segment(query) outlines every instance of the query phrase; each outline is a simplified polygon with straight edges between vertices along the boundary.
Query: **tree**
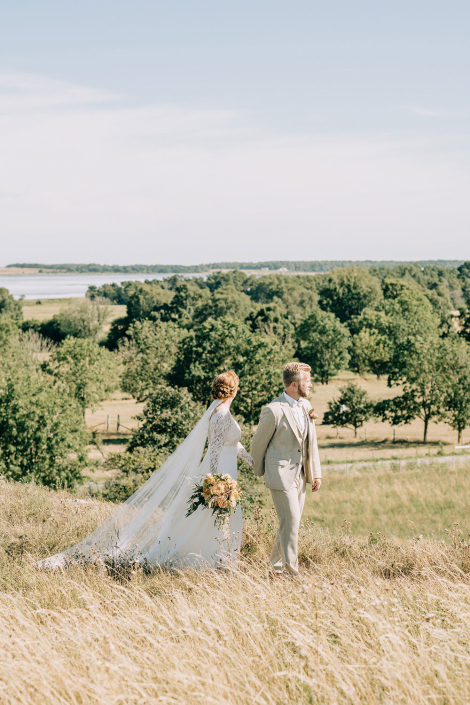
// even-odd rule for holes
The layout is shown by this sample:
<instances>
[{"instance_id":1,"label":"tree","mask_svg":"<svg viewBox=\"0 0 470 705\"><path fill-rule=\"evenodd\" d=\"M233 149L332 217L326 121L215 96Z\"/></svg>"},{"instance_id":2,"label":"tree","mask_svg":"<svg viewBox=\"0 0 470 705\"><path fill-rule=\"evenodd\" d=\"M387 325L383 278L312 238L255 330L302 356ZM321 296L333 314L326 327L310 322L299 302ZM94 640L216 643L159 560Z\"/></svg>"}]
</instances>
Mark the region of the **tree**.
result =
<instances>
[{"instance_id":1,"label":"tree","mask_svg":"<svg viewBox=\"0 0 470 705\"><path fill-rule=\"evenodd\" d=\"M424 423L423 436L423 442L426 443L429 425L431 421L441 416L442 400L442 376L444 361L442 353L443 341L437 337L423 341L417 346L415 356L407 361L406 366L402 372L403 386L403 393L391 400L384 401L376 409L377 414L394 425L410 423L414 418L420 418Z\"/></svg>"},{"instance_id":2,"label":"tree","mask_svg":"<svg viewBox=\"0 0 470 705\"><path fill-rule=\"evenodd\" d=\"M328 384L329 380L341 370L347 368L349 357L348 349L350 341L350 336L347 327L332 313L316 308L303 320L298 329L297 336L299 341L298 356L301 361L310 365L314 376L320 380L322 384Z\"/></svg>"},{"instance_id":3,"label":"tree","mask_svg":"<svg viewBox=\"0 0 470 705\"><path fill-rule=\"evenodd\" d=\"M52 354L50 360L44 364L43 369L68 388L71 395L78 403L84 416L86 409L95 407L98 402L106 398L118 388L119 378L118 359L116 355L101 347L91 339L83 338L67 338Z\"/></svg>"},{"instance_id":4,"label":"tree","mask_svg":"<svg viewBox=\"0 0 470 705\"><path fill-rule=\"evenodd\" d=\"M328 408L323 418L323 424L346 428L350 427L354 430L356 438L358 428L362 427L366 421L370 418L373 412L373 403L366 391L353 382L349 382L346 386L341 387L339 397L333 400L328 403Z\"/></svg>"},{"instance_id":5,"label":"tree","mask_svg":"<svg viewBox=\"0 0 470 705\"><path fill-rule=\"evenodd\" d=\"M141 283L129 296L127 307L127 324L129 325L134 321L139 320L141 321L149 317L152 312L160 312L164 306L170 303L173 297L173 293L162 286L161 282Z\"/></svg>"},{"instance_id":6,"label":"tree","mask_svg":"<svg viewBox=\"0 0 470 705\"><path fill-rule=\"evenodd\" d=\"M22 305L20 301L15 300L13 296L9 292L6 288L0 287L0 315L6 315L17 322L21 322L23 318Z\"/></svg>"},{"instance_id":7,"label":"tree","mask_svg":"<svg viewBox=\"0 0 470 705\"><path fill-rule=\"evenodd\" d=\"M414 394L406 394L389 399L383 399L376 403L374 409L374 416L394 427L399 425L411 423L420 414L420 406L418 400Z\"/></svg>"},{"instance_id":8,"label":"tree","mask_svg":"<svg viewBox=\"0 0 470 705\"><path fill-rule=\"evenodd\" d=\"M390 357L389 342L387 338L379 333L368 329L363 329L357 334L353 336L351 350L351 368L363 376L366 371L372 372L379 379L388 369Z\"/></svg>"},{"instance_id":9,"label":"tree","mask_svg":"<svg viewBox=\"0 0 470 705\"><path fill-rule=\"evenodd\" d=\"M446 421L458 434L458 443L462 444L462 433L470 423L470 347L466 342L458 338L454 337L444 341L442 352L443 358L442 371L440 385L442 395L441 400L442 405L441 418Z\"/></svg>"},{"instance_id":10,"label":"tree","mask_svg":"<svg viewBox=\"0 0 470 705\"><path fill-rule=\"evenodd\" d=\"M283 391L282 377L282 369L285 363L293 359L294 347L287 341L283 345L275 335L251 334L246 342L246 346L241 352L241 360L233 368L239 376L241 388L233 404L234 413L239 413L247 424L257 423L262 407Z\"/></svg>"},{"instance_id":11,"label":"tree","mask_svg":"<svg viewBox=\"0 0 470 705\"><path fill-rule=\"evenodd\" d=\"M382 293L380 282L365 269L361 267L350 267L343 269L336 269L330 274L321 276L318 281L319 304L322 309L333 313L339 318L342 323L346 323L356 316L360 315L365 308L375 306L382 298Z\"/></svg>"},{"instance_id":12,"label":"tree","mask_svg":"<svg viewBox=\"0 0 470 705\"><path fill-rule=\"evenodd\" d=\"M127 337L122 340L120 348L124 369L122 380L122 390L131 394L139 401L143 401L154 388L165 381L172 367L181 340L185 332L175 323L163 323L159 321L144 320L143 322L137 321L130 326L127 332Z\"/></svg>"},{"instance_id":13,"label":"tree","mask_svg":"<svg viewBox=\"0 0 470 705\"><path fill-rule=\"evenodd\" d=\"M104 304L102 300L94 299L93 301L88 299L84 301L73 302L63 309L60 313L55 315L53 318L63 338L70 336L78 338L89 338L97 340L101 332L109 317L109 306Z\"/></svg>"},{"instance_id":14,"label":"tree","mask_svg":"<svg viewBox=\"0 0 470 705\"><path fill-rule=\"evenodd\" d=\"M208 275L205 282L210 291L213 292L221 288L230 286L239 291L243 291L248 278L246 274L239 270L231 270L233 271L224 272L220 271L214 272Z\"/></svg>"},{"instance_id":15,"label":"tree","mask_svg":"<svg viewBox=\"0 0 470 705\"><path fill-rule=\"evenodd\" d=\"M470 343L470 310L461 309L458 321L458 334L468 343Z\"/></svg>"},{"instance_id":16,"label":"tree","mask_svg":"<svg viewBox=\"0 0 470 705\"><path fill-rule=\"evenodd\" d=\"M135 417L141 421L142 425L129 444L128 448L131 452L138 448L147 447L160 451L172 453L189 434L204 413L205 409L204 405L196 402L188 391L183 388L175 388L168 385L160 385L150 392L142 414Z\"/></svg>"},{"instance_id":17,"label":"tree","mask_svg":"<svg viewBox=\"0 0 470 705\"><path fill-rule=\"evenodd\" d=\"M211 317L216 318L227 316L243 320L249 315L252 309L252 303L249 297L244 293L238 290L233 286L223 286L215 290L210 299L197 308L195 314L195 318L200 321L206 320Z\"/></svg>"},{"instance_id":18,"label":"tree","mask_svg":"<svg viewBox=\"0 0 470 705\"><path fill-rule=\"evenodd\" d=\"M401 383L408 375L407 370L411 364L412 376L416 367L415 363L422 351L429 345L433 345L439 335L439 320L434 313L431 304L423 292L411 290L404 290L396 299L384 301L382 308L387 317L387 335L389 340L390 360L388 367L388 382L390 386Z\"/></svg>"},{"instance_id":19,"label":"tree","mask_svg":"<svg viewBox=\"0 0 470 705\"><path fill-rule=\"evenodd\" d=\"M257 332L270 335L274 335L283 341L291 341L295 336L295 326L288 317L286 309L281 302L269 304L261 305L256 309L252 311L246 319L246 322L253 332Z\"/></svg>"},{"instance_id":20,"label":"tree","mask_svg":"<svg viewBox=\"0 0 470 705\"><path fill-rule=\"evenodd\" d=\"M300 322L305 313L315 308L318 304L318 295L316 285L316 277L294 276L286 276L279 273L265 276L252 276L247 279L244 285L244 290L250 297L253 302L259 304L280 304L286 312L286 315L291 322Z\"/></svg>"},{"instance_id":21,"label":"tree","mask_svg":"<svg viewBox=\"0 0 470 705\"><path fill-rule=\"evenodd\" d=\"M18 335L19 328L17 322L6 313L0 313L0 351L8 348L11 341L14 337Z\"/></svg>"},{"instance_id":22,"label":"tree","mask_svg":"<svg viewBox=\"0 0 470 705\"><path fill-rule=\"evenodd\" d=\"M371 372L376 375L378 379L389 371L391 356L390 331L392 321L385 311L373 309L365 309L361 315L351 319L350 330L352 335L351 354L351 369L362 375L366 372Z\"/></svg>"},{"instance_id":23,"label":"tree","mask_svg":"<svg viewBox=\"0 0 470 705\"><path fill-rule=\"evenodd\" d=\"M467 306L470 306L470 261L467 261L460 265L457 269L458 274L461 284L463 298Z\"/></svg>"},{"instance_id":24,"label":"tree","mask_svg":"<svg viewBox=\"0 0 470 705\"><path fill-rule=\"evenodd\" d=\"M62 384L58 384L30 361L26 365L19 354L0 369L0 472L7 477L20 481L31 480L52 487L62 484L72 487L81 478L81 471L87 462L85 447L88 438L79 406Z\"/></svg>"},{"instance_id":25,"label":"tree","mask_svg":"<svg viewBox=\"0 0 470 705\"><path fill-rule=\"evenodd\" d=\"M177 323L182 327L190 328L198 317L198 312L204 308L204 306L209 304L211 297L210 292L208 288L201 288L196 282L192 281L175 279L173 283L172 298L170 302L164 305L158 310L158 314L162 321L169 321Z\"/></svg>"},{"instance_id":26,"label":"tree","mask_svg":"<svg viewBox=\"0 0 470 705\"><path fill-rule=\"evenodd\" d=\"M281 372L283 365L293 356L294 348L288 344L282 344L277 337L254 332L244 323L236 319L224 317L218 320L211 319L195 327L181 342L174 367L169 377L170 382L176 386L185 386L198 402L208 403L212 381L215 375L225 370L232 369L239 375L241 388L233 405L234 411L241 414L247 423L255 422L263 405L271 400L282 389Z\"/></svg>"}]
</instances>

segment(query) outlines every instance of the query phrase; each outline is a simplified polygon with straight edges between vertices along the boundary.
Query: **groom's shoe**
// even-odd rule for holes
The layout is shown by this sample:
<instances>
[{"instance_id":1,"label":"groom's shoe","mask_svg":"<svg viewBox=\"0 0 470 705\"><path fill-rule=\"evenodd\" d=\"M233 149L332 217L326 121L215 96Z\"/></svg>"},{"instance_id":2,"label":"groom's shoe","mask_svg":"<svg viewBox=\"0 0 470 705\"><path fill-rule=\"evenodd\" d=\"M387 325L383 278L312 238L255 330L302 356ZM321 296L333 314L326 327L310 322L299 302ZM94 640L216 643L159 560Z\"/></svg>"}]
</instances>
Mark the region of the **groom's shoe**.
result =
<instances>
[{"instance_id":1,"label":"groom's shoe","mask_svg":"<svg viewBox=\"0 0 470 705\"><path fill-rule=\"evenodd\" d=\"M272 569L269 572L269 576L271 580L276 581L285 579L284 578L284 573L280 571L276 571Z\"/></svg>"}]
</instances>

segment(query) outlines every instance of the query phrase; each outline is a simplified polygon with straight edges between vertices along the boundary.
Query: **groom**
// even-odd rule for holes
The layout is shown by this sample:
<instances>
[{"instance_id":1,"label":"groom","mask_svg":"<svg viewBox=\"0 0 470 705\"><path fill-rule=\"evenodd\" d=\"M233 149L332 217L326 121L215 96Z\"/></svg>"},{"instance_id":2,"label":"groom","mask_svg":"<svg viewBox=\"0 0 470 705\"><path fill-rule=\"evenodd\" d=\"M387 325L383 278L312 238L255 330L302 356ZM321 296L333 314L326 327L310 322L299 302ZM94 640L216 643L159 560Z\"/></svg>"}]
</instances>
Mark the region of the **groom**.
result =
<instances>
[{"instance_id":1,"label":"groom","mask_svg":"<svg viewBox=\"0 0 470 705\"><path fill-rule=\"evenodd\" d=\"M312 385L310 377L311 366L297 362L289 362L283 370L284 393L262 409L259 424L252 442L252 454L254 462L254 473L259 476L265 476L265 485L270 489L275 508L280 522L271 555L271 564L275 574L281 576L284 571L294 577L298 575L298 531L305 500L307 482L312 485L312 492L319 490L321 485L321 470L314 421L315 415L307 397Z\"/></svg>"}]
</instances>

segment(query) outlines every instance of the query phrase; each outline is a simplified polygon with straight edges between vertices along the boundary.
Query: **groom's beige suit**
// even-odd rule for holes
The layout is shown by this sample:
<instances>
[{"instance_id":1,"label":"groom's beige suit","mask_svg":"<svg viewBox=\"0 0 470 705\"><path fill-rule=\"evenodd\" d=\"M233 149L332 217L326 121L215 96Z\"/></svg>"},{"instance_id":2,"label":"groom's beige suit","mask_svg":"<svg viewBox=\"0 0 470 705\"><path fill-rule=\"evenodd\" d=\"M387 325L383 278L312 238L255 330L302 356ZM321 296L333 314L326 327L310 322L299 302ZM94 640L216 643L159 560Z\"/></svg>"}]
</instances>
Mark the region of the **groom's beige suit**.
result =
<instances>
[{"instance_id":1,"label":"groom's beige suit","mask_svg":"<svg viewBox=\"0 0 470 705\"><path fill-rule=\"evenodd\" d=\"M307 399L301 399L297 402L284 393L262 409L259 424L252 442L252 451L255 475L264 476L266 487L270 489L274 504L280 523L271 555L271 563L275 571L280 573L284 570L294 574L298 574L298 532L306 494L306 483L312 484L315 478L321 478L321 469L314 421L308 415L311 406Z\"/></svg>"}]
</instances>

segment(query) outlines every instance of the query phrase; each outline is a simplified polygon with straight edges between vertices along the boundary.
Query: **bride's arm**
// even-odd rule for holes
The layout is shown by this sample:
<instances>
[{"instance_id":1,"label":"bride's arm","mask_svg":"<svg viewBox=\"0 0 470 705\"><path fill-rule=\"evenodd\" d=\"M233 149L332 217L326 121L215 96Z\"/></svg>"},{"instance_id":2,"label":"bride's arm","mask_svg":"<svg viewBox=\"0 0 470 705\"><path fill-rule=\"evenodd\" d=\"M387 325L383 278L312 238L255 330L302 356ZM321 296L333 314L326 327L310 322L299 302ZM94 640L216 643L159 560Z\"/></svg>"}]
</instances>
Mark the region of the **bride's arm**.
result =
<instances>
[{"instance_id":1,"label":"bride's arm","mask_svg":"<svg viewBox=\"0 0 470 705\"><path fill-rule=\"evenodd\" d=\"M210 422L210 444L209 448L210 462L210 471L213 475L218 472L218 466L220 453L224 443L227 432L230 426L230 416L228 408L217 409L217 410L213 415Z\"/></svg>"},{"instance_id":2,"label":"bride's arm","mask_svg":"<svg viewBox=\"0 0 470 705\"><path fill-rule=\"evenodd\" d=\"M238 441L237 448L237 456L239 457L252 467L253 467L253 459L251 455L247 452L243 445L239 442Z\"/></svg>"}]
</instances>

